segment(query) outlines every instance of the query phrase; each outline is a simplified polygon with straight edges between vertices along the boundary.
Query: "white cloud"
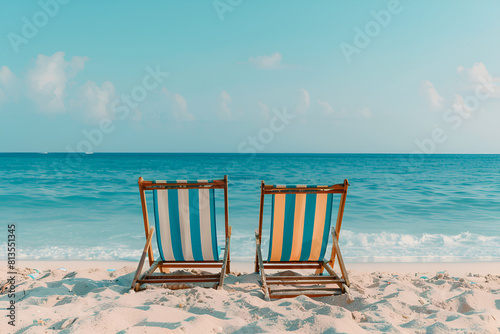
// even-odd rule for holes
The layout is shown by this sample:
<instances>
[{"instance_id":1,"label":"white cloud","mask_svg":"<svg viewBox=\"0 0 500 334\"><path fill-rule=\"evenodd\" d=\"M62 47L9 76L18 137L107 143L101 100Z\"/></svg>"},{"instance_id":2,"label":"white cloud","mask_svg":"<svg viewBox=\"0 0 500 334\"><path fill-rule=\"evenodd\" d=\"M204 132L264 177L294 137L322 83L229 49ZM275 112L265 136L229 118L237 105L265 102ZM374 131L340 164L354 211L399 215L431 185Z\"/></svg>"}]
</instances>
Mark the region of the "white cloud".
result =
<instances>
[{"instance_id":1,"label":"white cloud","mask_svg":"<svg viewBox=\"0 0 500 334\"><path fill-rule=\"evenodd\" d=\"M454 102L452 106L453 110L458 113L464 118L469 118L471 115L471 111L470 109L466 107L463 96L457 94L456 93Z\"/></svg>"},{"instance_id":2,"label":"white cloud","mask_svg":"<svg viewBox=\"0 0 500 334\"><path fill-rule=\"evenodd\" d=\"M180 121L191 121L195 119L194 115L193 115L188 111L186 99L181 95L177 93L173 93L173 102L172 100L173 109L174 113L173 114L176 119Z\"/></svg>"},{"instance_id":3,"label":"white cloud","mask_svg":"<svg viewBox=\"0 0 500 334\"><path fill-rule=\"evenodd\" d=\"M9 80L9 78L12 73L8 67L4 66L3 65L0 69L0 108L2 103L8 101L7 95L4 92L2 88L5 87L6 84Z\"/></svg>"},{"instance_id":4,"label":"white cloud","mask_svg":"<svg viewBox=\"0 0 500 334\"><path fill-rule=\"evenodd\" d=\"M9 68L10 67L4 66L3 65L0 69L0 84L5 87L12 83L12 81L16 80L15 76Z\"/></svg>"},{"instance_id":5,"label":"white cloud","mask_svg":"<svg viewBox=\"0 0 500 334\"><path fill-rule=\"evenodd\" d=\"M423 95L427 98L429 104L432 109L441 109L443 106L444 99L441 97L431 82L427 80L422 83L421 87L421 91Z\"/></svg>"},{"instance_id":6,"label":"white cloud","mask_svg":"<svg viewBox=\"0 0 500 334\"><path fill-rule=\"evenodd\" d=\"M218 106L217 111L219 118L223 120L227 120L231 118L232 114L231 110L229 106L230 105L232 101L231 97L228 93L227 91L222 91L219 96L218 99Z\"/></svg>"},{"instance_id":7,"label":"white cloud","mask_svg":"<svg viewBox=\"0 0 500 334\"><path fill-rule=\"evenodd\" d=\"M186 99L178 93L169 92L164 86L161 91L165 97L166 95L170 101L172 109L172 116L178 121L191 121L195 120L194 115L189 112Z\"/></svg>"},{"instance_id":8,"label":"white cloud","mask_svg":"<svg viewBox=\"0 0 500 334\"><path fill-rule=\"evenodd\" d=\"M32 98L38 106L41 111L52 113L58 113L65 112L65 100L68 83L76 74L84 68L84 64L89 59L86 57L73 57L69 62L64 60L65 52L56 52L53 56L38 55L33 69L29 70L26 78L28 91L28 96Z\"/></svg>"},{"instance_id":9,"label":"white cloud","mask_svg":"<svg viewBox=\"0 0 500 334\"><path fill-rule=\"evenodd\" d=\"M483 63L478 62L474 64L471 68L464 68L462 65L457 68L457 72L464 78L465 84L464 91L468 91L465 95L476 95L478 94L483 95L485 94L492 98L500 98L500 87L498 82L500 82L500 78L495 77L489 73L486 67Z\"/></svg>"},{"instance_id":10,"label":"white cloud","mask_svg":"<svg viewBox=\"0 0 500 334\"><path fill-rule=\"evenodd\" d=\"M255 57L250 57L248 61L248 63L260 69L277 69L281 67L282 56L279 52L275 52L270 55L269 56L265 55Z\"/></svg>"},{"instance_id":11,"label":"white cloud","mask_svg":"<svg viewBox=\"0 0 500 334\"><path fill-rule=\"evenodd\" d=\"M333 116L335 112L332 106L328 103L324 101L318 100L317 102L320 107L321 111L321 115L324 117L329 117Z\"/></svg>"},{"instance_id":12,"label":"white cloud","mask_svg":"<svg viewBox=\"0 0 500 334\"><path fill-rule=\"evenodd\" d=\"M7 96L5 94L2 90L1 88L0 91L0 108L2 104L2 103L8 100Z\"/></svg>"},{"instance_id":13,"label":"white cloud","mask_svg":"<svg viewBox=\"0 0 500 334\"><path fill-rule=\"evenodd\" d=\"M480 83L485 82L500 81L497 79L492 77L483 63L477 62L469 69L465 68L461 65L457 68L457 72L465 75L467 80L472 83Z\"/></svg>"},{"instance_id":14,"label":"white cloud","mask_svg":"<svg viewBox=\"0 0 500 334\"><path fill-rule=\"evenodd\" d=\"M430 105L434 109L447 110L451 109L456 112L461 114L465 118L470 117L473 109L477 108L479 104L485 104L487 99L496 99L500 98L500 78L497 78L490 74L484 64L480 62L476 62L471 68L467 68L462 65L458 66L456 70L463 80L459 85L458 90L461 94L456 94L445 101L437 92L432 83L428 81L423 82L421 86L421 90L428 100Z\"/></svg>"},{"instance_id":15,"label":"white cloud","mask_svg":"<svg viewBox=\"0 0 500 334\"><path fill-rule=\"evenodd\" d=\"M370 108L366 107L359 109L351 109L347 110L344 108L337 107L334 109L330 103L318 99L317 103L319 107L319 115L318 119L321 121L329 120L327 121L335 121L335 125L339 121L362 117L365 118L370 118L374 116Z\"/></svg>"},{"instance_id":16,"label":"white cloud","mask_svg":"<svg viewBox=\"0 0 500 334\"><path fill-rule=\"evenodd\" d=\"M141 111L137 109L135 109L134 108L133 113L131 116L131 120L136 123L142 121L143 117L143 115Z\"/></svg>"},{"instance_id":17,"label":"white cloud","mask_svg":"<svg viewBox=\"0 0 500 334\"><path fill-rule=\"evenodd\" d=\"M297 106L295 110L295 113L299 115L304 115L307 111L309 109L310 103L310 97L308 92L304 89L299 89L298 92L298 101Z\"/></svg>"},{"instance_id":18,"label":"white cloud","mask_svg":"<svg viewBox=\"0 0 500 334\"><path fill-rule=\"evenodd\" d=\"M265 104L260 101L258 101L258 104L261 114L266 120L269 119L270 115L270 111L269 106Z\"/></svg>"},{"instance_id":19,"label":"white cloud","mask_svg":"<svg viewBox=\"0 0 500 334\"><path fill-rule=\"evenodd\" d=\"M113 119L114 115L111 109L111 103L117 98L114 85L110 82L105 82L99 87L94 81L89 81L79 88L77 93L77 97L71 104L76 110L82 113L76 117L79 118L83 118L86 122L93 123L99 122L101 119L108 118Z\"/></svg>"},{"instance_id":20,"label":"white cloud","mask_svg":"<svg viewBox=\"0 0 500 334\"><path fill-rule=\"evenodd\" d=\"M362 116L366 118L371 118L373 115L370 109L366 107L363 107L359 112L361 115Z\"/></svg>"},{"instance_id":21,"label":"white cloud","mask_svg":"<svg viewBox=\"0 0 500 334\"><path fill-rule=\"evenodd\" d=\"M6 102L10 100L19 96L21 91L18 78L10 69L10 68L6 66L2 66L0 69L0 103Z\"/></svg>"},{"instance_id":22,"label":"white cloud","mask_svg":"<svg viewBox=\"0 0 500 334\"><path fill-rule=\"evenodd\" d=\"M173 101L174 107L178 109L179 111L183 112L187 110L187 102L185 98L181 95L177 93L174 93L173 96Z\"/></svg>"},{"instance_id":23,"label":"white cloud","mask_svg":"<svg viewBox=\"0 0 500 334\"><path fill-rule=\"evenodd\" d=\"M468 68L461 65L456 68L457 73L463 79L459 81L454 89L458 93L444 99L439 95L432 84L428 81L423 82L421 89L425 94L429 101L429 103L433 109L437 109L448 112L451 111L458 114L464 119L472 117L475 110L479 108L482 110L498 110L498 100L500 97L500 87L499 83L500 79L495 77L489 73L485 65L480 62L476 62L472 67Z\"/></svg>"}]
</instances>

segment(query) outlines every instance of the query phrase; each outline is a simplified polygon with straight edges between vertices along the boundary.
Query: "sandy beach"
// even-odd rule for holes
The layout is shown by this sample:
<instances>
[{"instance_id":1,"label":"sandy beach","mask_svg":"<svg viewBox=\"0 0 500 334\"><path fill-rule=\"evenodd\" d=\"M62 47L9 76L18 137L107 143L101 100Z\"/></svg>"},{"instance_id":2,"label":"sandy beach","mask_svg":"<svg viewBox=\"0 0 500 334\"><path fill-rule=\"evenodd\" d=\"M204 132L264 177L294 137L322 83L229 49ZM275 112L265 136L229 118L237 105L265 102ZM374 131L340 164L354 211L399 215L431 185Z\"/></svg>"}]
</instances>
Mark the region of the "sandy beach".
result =
<instances>
[{"instance_id":1,"label":"sandy beach","mask_svg":"<svg viewBox=\"0 0 500 334\"><path fill-rule=\"evenodd\" d=\"M36 0L0 2L0 149L0 334L311 333L432 333L500 333L500 42L500 1L413 1L409 0L305 1L275 0L146 1L102 1Z\"/></svg>"},{"instance_id":2,"label":"sandy beach","mask_svg":"<svg viewBox=\"0 0 500 334\"><path fill-rule=\"evenodd\" d=\"M348 265L351 282L350 292L341 296L316 298L302 297L265 302L260 287L260 277L253 272L252 263L233 263L231 274L226 277L224 291L199 287L190 289L172 290L150 285L145 291L135 292L129 289L136 263L132 262L110 262L76 261L70 262L24 261L19 264L16 286L16 327L9 326L2 315L1 333L239 333L288 332L307 333L352 333L375 332L404 333L444 333L453 331L461 333L497 333L500 329L500 262L462 263L360 263ZM11 301L5 292L0 297L3 313ZM0 272L2 286L6 281L7 271L3 267Z\"/></svg>"}]
</instances>

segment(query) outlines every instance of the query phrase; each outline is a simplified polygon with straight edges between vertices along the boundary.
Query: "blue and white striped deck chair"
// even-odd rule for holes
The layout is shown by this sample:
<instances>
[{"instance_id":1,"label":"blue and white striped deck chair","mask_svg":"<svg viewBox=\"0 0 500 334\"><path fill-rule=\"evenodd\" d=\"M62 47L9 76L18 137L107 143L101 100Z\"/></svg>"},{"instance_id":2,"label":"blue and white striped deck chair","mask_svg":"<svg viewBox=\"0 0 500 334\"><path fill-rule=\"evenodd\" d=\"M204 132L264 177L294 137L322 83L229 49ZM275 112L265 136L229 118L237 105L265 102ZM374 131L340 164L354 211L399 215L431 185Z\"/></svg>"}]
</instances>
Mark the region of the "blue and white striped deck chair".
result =
<instances>
[{"instance_id":1,"label":"blue and white striped deck chair","mask_svg":"<svg viewBox=\"0 0 500 334\"><path fill-rule=\"evenodd\" d=\"M329 186L307 185L266 185L262 180L259 227L256 231L256 240L257 248L256 252L255 271L261 274L263 288L266 300L273 298L283 298L304 295L315 297L344 293L349 285L347 273L338 243L338 239L340 231L349 183L347 179L341 184ZM272 210L270 221L269 255L267 260L263 261L261 246L264 204L265 195L272 195ZM316 269L316 276L265 276L265 269ZM333 198L334 194L340 194L340 198L336 226L331 230L333 243L331 256L329 260L324 259L330 233ZM332 270L337 257L342 274L341 278ZM325 276L321 275L325 269L329 275ZM284 289L280 286L287 285L292 286Z\"/></svg>"},{"instance_id":2,"label":"blue and white striped deck chair","mask_svg":"<svg viewBox=\"0 0 500 334\"><path fill-rule=\"evenodd\" d=\"M230 271L229 247L231 232L231 228L228 224L228 186L227 175L223 180L167 181L146 181L139 177L139 184L146 237L146 244L131 287L139 291L142 284L158 283L175 284L182 284L204 282L216 282L214 287L223 288L224 275ZM220 256L217 242L215 200L214 189L223 189L224 193L225 221L225 241L224 256ZM220 273L214 274L184 275L169 275L169 268L220 268ZM146 191L151 191L153 195L154 217L154 227L150 228L149 219L146 203ZM154 259L152 247L152 239L155 229L159 254L158 259ZM147 255L149 259L150 269L140 276ZM162 274L153 274L157 268Z\"/></svg>"}]
</instances>

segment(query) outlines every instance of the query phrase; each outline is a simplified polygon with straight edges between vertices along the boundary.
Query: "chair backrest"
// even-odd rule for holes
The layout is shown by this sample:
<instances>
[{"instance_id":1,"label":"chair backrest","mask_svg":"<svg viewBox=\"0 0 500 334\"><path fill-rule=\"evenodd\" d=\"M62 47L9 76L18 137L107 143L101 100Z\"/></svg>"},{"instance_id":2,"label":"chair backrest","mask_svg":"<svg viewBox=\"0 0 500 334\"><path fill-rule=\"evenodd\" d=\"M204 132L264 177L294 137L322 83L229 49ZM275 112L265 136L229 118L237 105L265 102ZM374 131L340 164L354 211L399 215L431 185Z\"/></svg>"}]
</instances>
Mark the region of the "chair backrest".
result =
<instances>
[{"instance_id":1,"label":"chair backrest","mask_svg":"<svg viewBox=\"0 0 500 334\"><path fill-rule=\"evenodd\" d=\"M344 193L344 185L325 186L309 185L262 185L262 194L272 194L272 206L268 262L311 261L320 261L324 259L329 238L331 222L333 198L334 193ZM345 203L344 196L341 201ZM261 204L261 216L263 206ZM261 236L261 226L259 228Z\"/></svg>"},{"instance_id":2,"label":"chair backrest","mask_svg":"<svg viewBox=\"0 0 500 334\"><path fill-rule=\"evenodd\" d=\"M211 181L205 180L185 181L187 180L162 181L150 181L151 186L145 190L153 190L153 198L156 236L161 259L165 261L219 261L219 254L217 239L214 188L224 188L227 192L227 184L226 180Z\"/></svg>"}]
</instances>

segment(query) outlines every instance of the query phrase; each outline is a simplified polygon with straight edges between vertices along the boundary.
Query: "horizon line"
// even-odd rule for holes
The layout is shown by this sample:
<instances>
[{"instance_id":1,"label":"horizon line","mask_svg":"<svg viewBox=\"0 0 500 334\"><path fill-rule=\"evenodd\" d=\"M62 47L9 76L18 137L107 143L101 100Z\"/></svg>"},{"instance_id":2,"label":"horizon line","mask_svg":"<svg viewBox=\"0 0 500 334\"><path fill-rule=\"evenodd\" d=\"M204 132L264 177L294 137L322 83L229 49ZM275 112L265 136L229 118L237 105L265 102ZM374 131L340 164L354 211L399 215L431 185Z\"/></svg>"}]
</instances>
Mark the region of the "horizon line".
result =
<instances>
[{"instance_id":1,"label":"horizon line","mask_svg":"<svg viewBox=\"0 0 500 334\"><path fill-rule=\"evenodd\" d=\"M224 154L247 155L259 155L282 154L314 154L318 155L323 154L323 155L336 154L363 154L368 155L372 154L385 155L500 155L500 153L453 153L449 152L441 153L419 153L397 152L267 152L251 153L229 152L142 152L138 151L134 152L109 151L101 152L73 152L55 151L51 152L37 151L10 151L8 152L0 152L0 154L38 154L42 155L53 154L74 154L83 155L106 154Z\"/></svg>"}]
</instances>

